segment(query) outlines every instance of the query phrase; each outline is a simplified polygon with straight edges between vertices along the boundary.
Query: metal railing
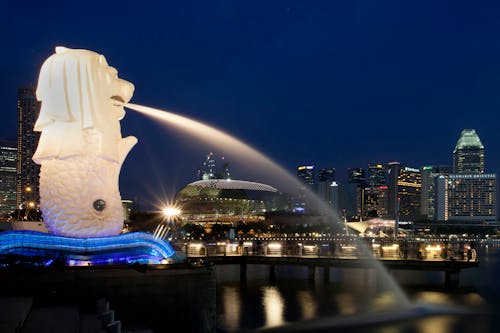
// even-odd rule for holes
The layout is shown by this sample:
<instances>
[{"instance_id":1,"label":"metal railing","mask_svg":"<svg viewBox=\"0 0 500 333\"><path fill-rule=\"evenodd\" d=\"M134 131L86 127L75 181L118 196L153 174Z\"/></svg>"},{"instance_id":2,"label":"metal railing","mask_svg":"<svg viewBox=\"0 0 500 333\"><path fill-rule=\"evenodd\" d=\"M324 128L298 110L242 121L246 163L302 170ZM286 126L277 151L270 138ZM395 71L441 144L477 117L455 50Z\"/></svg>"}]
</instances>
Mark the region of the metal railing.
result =
<instances>
[{"instance_id":1,"label":"metal railing","mask_svg":"<svg viewBox=\"0 0 500 333\"><path fill-rule=\"evenodd\" d=\"M289 240L248 240L207 242L197 241L188 241L177 244L177 248L184 252L188 258L195 258L225 256L256 256L279 257L323 258L342 259L358 259L372 257L382 260L415 260L438 261L478 261L476 250L470 245L464 242L442 243L428 243L417 241L385 242L367 241L355 241L351 239L346 241L311 241Z\"/></svg>"}]
</instances>

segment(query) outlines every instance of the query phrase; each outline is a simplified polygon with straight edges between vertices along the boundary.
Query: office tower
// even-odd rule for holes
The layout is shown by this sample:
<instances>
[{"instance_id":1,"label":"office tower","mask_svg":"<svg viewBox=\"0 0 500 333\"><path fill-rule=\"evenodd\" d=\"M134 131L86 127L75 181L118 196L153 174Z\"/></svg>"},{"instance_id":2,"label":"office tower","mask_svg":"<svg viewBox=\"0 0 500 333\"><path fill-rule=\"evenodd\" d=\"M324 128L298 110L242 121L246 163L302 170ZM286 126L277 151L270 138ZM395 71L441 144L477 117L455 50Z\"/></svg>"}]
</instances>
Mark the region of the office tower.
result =
<instances>
[{"instance_id":1,"label":"office tower","mask_svg":"<svg viewBox=\"0 0 500 333\"><path fill-rule=\"evenodd\" d=\"M382 186L386 185L386 171L383 165L379 164L369 164L368 169L368 174L367 181L368 185L373 186Z\"/></svg>"},{"instance_id":2,"label":"office tower","mask_svg":"<svg viewBox=\"0 0 500 333\"><path fill-rule=\"evenodd\" d=\"M39 180L40 166L36 164L32 161L32 157L36 149L40 135L40 133L33 131L34 125L38 117L40 109L40 102L37 102L34 88L20 88L18 91L18 102L17 106L18 116L18 139L17 143L18 155L17 173L16 196L16 202L17 206L24 204L31 203L31 205L37 205L39 202Z\"/></svg>"},{"instance_id":3,"label":"office tower","mask_svg":"<svg viewBox=\"0 0 500 333\"><path fill-rule=\"evenodd\" d=\"M434 212L433 219L436 221L448 221L448 181L447 176L443 175L438 175L440 176L435 177L435 189Z\"/></svg>"},{"instance_id":4,"label":"office tower","mask_svg":"<svg viewBox=\"0 0 500 333\"><path fill-rule=\"evenodd\" d=\"M399 219L401 221L414 221L421 218L421 194L422 178L420 170L418 169L406 167L402 167L399 162L392 162L387 165L388 171L388 186L389 190L388 197L388 216L392 219Z\"/></svg>"},{"instance_id":5,"label":"office tower","mask_svg":"<svg viewBox=\"0 0 500 333\"><path fill-rule=\"evenodd\" d=\"M318 175L318 195L327 202L334 211L338 214L339 206L339 200L338 185L335 181L335 168L326 168L319 170Z\"/></svg>"},{"instance_id":6,"label":"office tower","mask_svg":"<svg viewBox=\"0 0 500 333\"><path fill-rule=\"evenodd\" d=\"M454 173L458 174L462 173L467 174L471 174L484 173L485 162L484 161L484 147L480 139L474 129L464 129L461 133L461 135L457 143L453 153L454 169Z\"/></svg>"},{"instance_id":7,"label":"office tower","mask_svg":"<svg viewBox=\"0 0 500 333\"><path fill-rule=\"evenodd\" d=\"M357 191L358 197L358 215L365 219L376 217L382 217L384 218L388 216L388 202L389 198L388 195L389 193L388 186L384 185L379 186L360 186Z\"/></svg>"},{"instance_id":8,"label":"office tower","mask_svg":"<svg viewBox=\"0 0 500 333\"><path fill-rule=\"evenodd\" d=\"M198 178L199 180L222 179L230 179L231 177L229 167L229 163L223 155L219 158L214 154L211 151L206 157L205 161L202 163L201 167L197 170Z\"/></svg>"},{"instance_id":9,"label":"office tower","mask_svg":"<svg viewBox=\"0 0 500 333\"><path fill-rule=\"evenodd\" d=\"M422 176L421 206L421 215L429 220L442 221L444 216L444 196L446 192L443 190L440 176L446 176L452 173L452 167L448 166L425 166L421 168ZM441 190L439 190L439 186L441 186Z\"/></svg>"},{"instance_id":10,"label":"office tower","mask_svg":"<svg viewBox=\"0 0 500 333\"><path fill-rule=\"evenodd\" d=\"M308 185L312 188L315 188L316 183L315 174L315 169L314 165L308 165L304 166L301 166L297 167L297 173L298 177L302 180L303 183Z\"/></svg>"},{"instance_id":11,"label":"office tower","mask_svg":"<svg viewBox=\"0 0 500 333\"><path fill-rule=\"evenodd\" d=\"M390 162L387 166L387 176L389 192L388 195L388 217L395 220L397 219L398 211L398 179L400 168L401 167L399 162Z\"/></svg>"},{"instance_id":12,"label":"office tower","mask_svg":"<svg viewBox=\"0 0 500 333\"><path fill-rule=\"evenodd\" d=\"M353 184L361 184L365 182L365 170L362 168L352 168L354 169L349 168L348 171L348 183Z\"/></svg>"},{"instance_id":13,"label":"office tower","mask_svg":"<svg viewBox=\"0 0 500 333\"><path fill-rule=\"evenodd\" d=\"M16 140L0 140L0 217L6 216L13 212L17 208L16 201L17 166L17 144Z\"/></svg>"},{"instance_id":14,"label":"office tower","mask_svg":"<svg viewBox=\"0 0 500 333\"><path fill-rule=\"evenodd\" d=\"M479 174L453 174L448 176L447 190L448 198L448 220L473 221L491 222L496 221L496 193L497 183L496 174Z\"/></svg>"},{"instance_id":15,"label":"office tower","mask_svg":"<svg viewBox=\"0 0 500 333\"><path fill-rule=\"evenodd\" d=\"M318 171L318 182L331 182L335 181L335 168L325 168Z\"/></svg>"},{"instance_id":16,"label":"office tower","mask_svg":"<svg viewBox=\"0 0 500 333\"><path fill-rule=\"evenodd\" d=\"M399 216L401 221L413 221L423 218L420 211L421 199L421 186L422 182L421 177L421 173L419 169L405 167L400 169L397 185L398 189L399 207Z\"/></svg>"}]
</instances>

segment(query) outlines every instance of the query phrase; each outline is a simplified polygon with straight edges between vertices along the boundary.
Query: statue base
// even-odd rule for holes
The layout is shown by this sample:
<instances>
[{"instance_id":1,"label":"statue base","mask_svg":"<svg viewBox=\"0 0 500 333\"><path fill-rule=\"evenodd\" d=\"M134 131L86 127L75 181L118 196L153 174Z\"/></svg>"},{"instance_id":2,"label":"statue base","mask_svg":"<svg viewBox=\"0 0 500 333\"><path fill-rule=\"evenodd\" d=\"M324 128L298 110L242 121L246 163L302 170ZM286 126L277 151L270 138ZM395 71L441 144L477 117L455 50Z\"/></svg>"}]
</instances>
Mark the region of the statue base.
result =
<instances>
[{"instance_id":1,"label":"statue base","mask_svg":"<svg viewBox=\"0 0 500 333\"><path fill-rule=\"evenodd\" d=\"M175 252L169 243L162 239L158 239L151 234L142 232L127 233L115 236L92 238L74 238L54 235L33 231L16 231L0 232L0 256L4 257L0 265L14 265L50 267L55 266L82 266L103 265L132 264L136 263L143 264L167 264L175 261Z\"/></svg>"}]
</instances>

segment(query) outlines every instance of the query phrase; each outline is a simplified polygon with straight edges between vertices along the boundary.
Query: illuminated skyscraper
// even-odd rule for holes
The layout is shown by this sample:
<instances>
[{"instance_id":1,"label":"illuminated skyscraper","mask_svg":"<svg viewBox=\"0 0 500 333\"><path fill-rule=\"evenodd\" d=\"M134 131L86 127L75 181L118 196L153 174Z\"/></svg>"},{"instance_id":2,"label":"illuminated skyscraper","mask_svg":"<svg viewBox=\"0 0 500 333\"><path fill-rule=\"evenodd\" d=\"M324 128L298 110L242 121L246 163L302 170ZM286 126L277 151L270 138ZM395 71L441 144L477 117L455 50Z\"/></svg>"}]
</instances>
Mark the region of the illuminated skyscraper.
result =
<instances>
[{"instance_id":1,"label":"illuminated skyscraper","mask_svg":"<svg viewBox=\"0 0 500 333\"><path fill-rule=\"evenodd\" d=\"M398 213L398 179L400 168L400 162L390 162L387 166L387 175L389 191L388 196L388 214L389 218L396 220Z\"/></svg>"},{"instance_id":2,"label":"illuminated skyscraper","mask_svg":"<svg viewBox=\"0 0 500 333\"><path fill-rule=\"evenodd\" d=\"M12 212L17 208L16 203L16 193L17 171L17 142L14 140L0 140L0 216L5 216Z\"/></svg>"},{"instance_id":3,"label":"illuminated skyscraper","mask_svg":"<svg viewBox=\"0 0 500 333\"><path fill-rule=\"evenodd\" d=\"M365 219L376 217L380 217L384 218L388 216L388 186L384 185L379 186L363 186L358 188L357 195L358 215Z\"/></svg>"},{"instance_id":4,"label":"illuminated skyscraper","mask_svg":"<svg viewBox=\"0 0 500 333\"><path fill-rule=\"evenodd\" d=\"M340 212L339 211L339 189L338 185L335 181L335 168L328 168L319 170L318 175L318 192L319 196L325 200L336 213Z\"/></svg>"},{"instance_id":5,"label":"illuminated skyscraper","mask_svg":"<svg viewBox=\"0 0 500 333\"><path fill-rule=\"evenodd\" d=\"M497 183L496 174L453 174L448 176L447 190L448 200L448 219L462 221L496 221L497 216L496 211L496 193Z\"/></svg>"},{"instance_id":6,"label":"illuminated skyscraper","mask_svg":"<svg viewBox=\"0 0 500 333\"><path fill-rule=\"evenodd\" d=\"M219 158L214 154L211 151L206 157L205 161L202 163L201 167L197 170L199 180L222 179L230 179L231 175L229 169L229 163L223 155Z\"/></svg>"},{"instance_id":7,"label":"illuminated skyscraper","mask_svg":"<svg viewBox=\"0 0 500 333\"><path fill-rule=\"evenodd\" d=\"M388 196L389 201L388 208L388 216L393 219L398 219L402 221L414 221L419 219L422 217L421 210L421 196L422 176L420 170L415 168L403 167L397 162L390 162L388 166L389 191Z\"/></svg>"},{"instance_id":8,"label":"illuminated skyscraper","mask_svg":"<svg viewBox=\"0 0 500 333\"><path fill-rule=\"evenodd\" d=\"M20 88L18 91L18 102L17 106L18 114L18 140L17 144L18 152L16 195L16 202L18 207L22 203L32 202L35 204L39 204L39 180L40 166L36 164L32 161L32 157L36 149L40 135L40 133L33 131L34 125L38 117L40 109L40 102L37 102L34 88Z\"/></svg>"},{"instance_id":9,"label":"illuminated skyscraper","mask_svg":"<svg viewBox=\"0 0 500 333\"><path fill-rule=\"evenodd\" d=\"M441 221L445 220L445 188L444 190L445 182L443 179L448 175L452 173L452 167L448 166L425 166L421 168L422 176L421 207L421 214L429 220L434 220Z\"/></svg>"},{"instance_id":10,"label":"illuminated skyscraper","mask_svg":"<svg viewBox=\"0 0 500 333\"><path fill-rule=\"evenodd\" d=\"M484 147L480 139L474 129L464 129L461 133L461 135L457 143L453 153L454 167L454 173L459 174L461 173L466 174L471 174L484 173L485 166L484 157Z\"/></svg>"},{"instance_id":11,"label":"illuminated skyscraper","mask_svg":"<svg viewBox=\"0 0 500 333\"><path fill-rule=\"evenodd\" d=\"M419 219L422 217L420 209L421 203L421 187L422 181L420 169L405 167L400 169L397 185L398 186L399 212L400 220L414 221Z\"/></svg>"},{"instance_id":12,"label":"illuminated skyscraper","mask_svg":"<svg viewBox=\"0 0 500 333\"><path fill-rule=\"evenodd\" d=\"M306 166L301 166L297 167L297 173L298 177L302 180L302 182L308 185L312 188L315 188L316 184L315 173L315 166L313 165L304 165Z\"/></svg>"},{"instance_id":13,"label":"illuminated skyscraper","mask_svg":"<svg viewBox=\"0 0 500 333\"><path fill-rule=\"evenodd\" d=\"M368 174L367 181L368 185L373 186L382 186L386 185L386 171L383 165L379 164L369 164L368 169Z\"/></svg>"},{"instance_id":14,"label":"illuminated skyscraper","mask_svg":"<svg viewBox=\"0 0 500 333\"><path fill-rule=\"evenodd\" d=\"M353 184L361 184L365 182L365 170L362 168L349 168L348 171L348 183Z\"/></svg>"}]
</instances>

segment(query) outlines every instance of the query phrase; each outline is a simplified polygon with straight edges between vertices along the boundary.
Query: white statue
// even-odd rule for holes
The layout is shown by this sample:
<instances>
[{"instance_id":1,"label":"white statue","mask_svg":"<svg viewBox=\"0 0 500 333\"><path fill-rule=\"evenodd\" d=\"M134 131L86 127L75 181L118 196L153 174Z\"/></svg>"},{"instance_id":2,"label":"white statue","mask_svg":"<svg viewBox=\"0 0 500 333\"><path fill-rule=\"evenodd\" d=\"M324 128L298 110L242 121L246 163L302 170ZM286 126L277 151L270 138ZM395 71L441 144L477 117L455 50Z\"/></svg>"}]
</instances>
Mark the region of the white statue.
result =
<instances>
[{"instance_id":1,"label":"white statue","mask_svg":"<svg viewBox=\"0 0 500 333\"><path fill-rule=\"evenodd\" d=\"M116 69L108 65L104 56L91 51L56 47L56 52L46 60L41 69L36 94L41 103L41 109L34 130L41 132L40 141L32 160L41 165L40 182L40 205L45 223L49 232L58 235L83 238L115 235L119 234L123 226L123 213L118 183L121 166L127 154L137 141L135 137L122 138L119 121L124 117L125 113L122 105L112 101L129 102L134 90L133 84L118 78Z\"/></svg>"}]
</instances>

